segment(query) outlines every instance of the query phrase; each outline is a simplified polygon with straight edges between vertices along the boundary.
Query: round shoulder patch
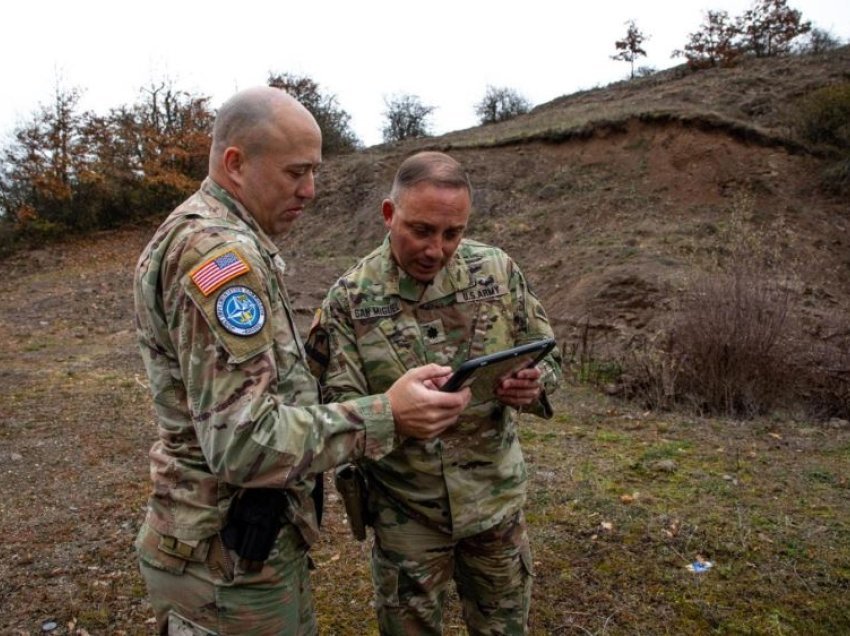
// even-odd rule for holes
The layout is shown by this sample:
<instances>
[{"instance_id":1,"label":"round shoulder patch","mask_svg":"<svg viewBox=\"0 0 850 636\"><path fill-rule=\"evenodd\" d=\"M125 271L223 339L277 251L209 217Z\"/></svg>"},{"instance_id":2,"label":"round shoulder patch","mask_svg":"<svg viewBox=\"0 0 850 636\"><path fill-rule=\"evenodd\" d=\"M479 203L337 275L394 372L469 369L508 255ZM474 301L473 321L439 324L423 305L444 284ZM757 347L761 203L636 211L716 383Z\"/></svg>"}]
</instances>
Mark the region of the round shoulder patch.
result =
<instances>
[{"instance_id":1,"label":"round shoulder patch","mask_svg":"<svg viewBox=\"0 0 850 636\"><path fill-rule=\"evenodd\" d=\"M262 301L255 292L245 286L234 286L226 289L218 296L216 303L216 315L222 326L230 333L242 336L249 336L257 333L263 328L266 318L266 311Z\"/></svg>"}]
</instances>

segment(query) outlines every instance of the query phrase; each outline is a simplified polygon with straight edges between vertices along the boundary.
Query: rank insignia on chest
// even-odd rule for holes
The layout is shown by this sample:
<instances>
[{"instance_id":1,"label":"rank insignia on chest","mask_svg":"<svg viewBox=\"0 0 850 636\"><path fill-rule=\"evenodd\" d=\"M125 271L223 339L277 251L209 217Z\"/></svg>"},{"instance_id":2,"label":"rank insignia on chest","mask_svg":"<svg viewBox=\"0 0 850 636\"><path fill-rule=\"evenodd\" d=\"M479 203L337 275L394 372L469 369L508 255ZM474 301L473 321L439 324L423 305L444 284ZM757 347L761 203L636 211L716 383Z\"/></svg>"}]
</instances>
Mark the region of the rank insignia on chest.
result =
<instances>
[{"instance_id":1,"label":"rank insignia on chest","mask_svg":"<svg viewBox=\"0 0 850 636\"><path fill-rule=\"evenodd\" d=\"M229 281L249 271L250 267L235 250L230 250L209 259L191 271L190 277L204 296L208 296L214 291Z\"/></svg>"},{"instance_id":2,"label":"rank insignia on chest","mask_svg":"<svg viewBox=\"0 0 850 636\"><path fill-rule=\"evenodd\" d=\"M263 328L266 318L266 312L263 302L255 292L245 286L234 286L223 291L215 302L216 315L221 325L230 333L241 336L250 336L256 334Z\"/></svg>"},{"instance_id":3,"label":"rank insignia on chest","mask_svg":"<svg viewBox=\"0 0 850 636\"><path fill-rule=\"evenodd\" d=\"M442 322L440 319L439 319L426 323L420 324L420 330L426 343L429 345L439 344L445 341L446 337Z\"/></svg>"}]
</instances>

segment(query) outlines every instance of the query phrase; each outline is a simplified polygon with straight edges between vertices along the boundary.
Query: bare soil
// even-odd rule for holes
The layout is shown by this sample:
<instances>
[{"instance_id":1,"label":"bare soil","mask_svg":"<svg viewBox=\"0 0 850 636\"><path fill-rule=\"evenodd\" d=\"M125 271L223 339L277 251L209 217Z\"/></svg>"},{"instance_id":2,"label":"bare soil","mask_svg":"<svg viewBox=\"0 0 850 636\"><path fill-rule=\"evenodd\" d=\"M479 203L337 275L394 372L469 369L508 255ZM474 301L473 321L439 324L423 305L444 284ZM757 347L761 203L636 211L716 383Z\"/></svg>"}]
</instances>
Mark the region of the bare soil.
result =
<instances>
[{"instance_id":1,"label":"bare soil","mask_svg":"<svg viewBox=\"0 0 850 636\"><path fill-rule=\"evenodd\" d=\"M788 61L702 76L681 75L615 86L554 101L523 120L398 146L385 146L329 161L319 184L321 195L293 234L282 241L292 296L303 329L333 278L382 239L379 205L399 161L414 148L446 148L468 167L477 192L470 236L500 245L518 261L545 305L565 351L589 324L599 351L620 352L636 335L650 334L664 324L689 276L722 254L731 228L772 245L777 278L789 281L802 342L815 342L829 321L850 314L850 210L845 199L825 194L819 184L824 158L779 141L793 96L850 74L847 49L836 57ZM532 620L534 634L727 633L833 634L850 632L850 502L847 467L850 456L850 428L846 421L811 422L792 410L747 423L651 413L572 385L557 396L554 421L523 420L523 441L532 477L528 512L537 569ZM157 222L70 240L0 261L0 467L0 634L150 634L154 628L131 546L149 493L147 451L154 438L153 412L134 338L131 282L134 263ZM322 634L376 634L367 569L368 548L349 539L337 499L330 492L324 537L315 550L314 586ZM579 135L546 135L605 113L613 103L619 124L586 129ZM697 125L708 110L759 129L764 136L741 135L740 128ZM641 118L660 103L688 117ZM455 603L447 619L447 633L463 633ZM714 566L699 576L685 568L702 557Z\"/></svg>"}]
</instances>

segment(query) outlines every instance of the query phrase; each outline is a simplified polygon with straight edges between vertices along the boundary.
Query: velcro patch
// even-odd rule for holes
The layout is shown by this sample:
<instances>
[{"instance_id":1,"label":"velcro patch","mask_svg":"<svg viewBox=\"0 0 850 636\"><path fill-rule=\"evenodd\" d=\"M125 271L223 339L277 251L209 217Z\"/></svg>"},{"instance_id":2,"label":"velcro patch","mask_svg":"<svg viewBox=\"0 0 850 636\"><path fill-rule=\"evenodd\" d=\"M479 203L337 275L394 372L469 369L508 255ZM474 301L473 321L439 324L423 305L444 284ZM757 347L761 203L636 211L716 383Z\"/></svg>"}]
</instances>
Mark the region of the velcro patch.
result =
<instances>
[{"instance_id":1,"label":"velcro patch","mask_svg":"<svg viewBox=\"0 0 850 636\"><path fill-rule=\"evenodd\" d=\"M229 281L251 270L247 263L235 250L231 249L221 254L213 257L202 263L190 273L190 278L205 297Z\"/></svg>"},{"instance_id":2,"label":"velcro patch","mask_svg":"<svg viewBox=\"0 0 850 636\"><path fill-rule=\"evenodd\" d=\"M441 319L437 319L428 323L420 324L420 329L423 335L425 342L429 345L433 345L441 343L445 341L446 337Z\"/></svg>"},{"instance_id":3,"label":"velcro patch","mask_svg":"<svg viewBox=\"0 0 850 636\"><path fill-rule=\"evenodd\" d=\"M183 281L185 289L205 318L207 325L230 356L229 361L234 364L240 363L268 349L273 344L274 332L273 328L264 328L271 319L269 312L274 310L264 284L259 278L258 270L253 267L239 279L238 284L232 283L218 294L204 296L198 286L186 275Z\"/></svg>"},{"instance_id":4,"label":"velcro patch","mask_svg":"<svg viewBox=\"0 0 850 636\"><path fill-rule=\"evenodd\" d=\"M487 285L477 285L468 289L463 290L456 292L456 301L460 303L487 300L501 296L507 293L507 286L499 282L495 282Z\"/></svg>"},{"instance_id":5,"label":"velcro patch","mask_svg":"<svg viewBox=\"0 0 850 636\"><path fill-rule=\"evenodd\" d=\"M216 315L221 325L230 333L240 336L250 336L255 334L263 328L266 320L266 310L263 302L255 292L247 287L241 286L235 286L225 289L217 298L215 307Z\"/></svg>"},{"instance_id":6,"label":"velcro patch","mask_svg":"<svg viewBox=\"0 0 850 636\"><path fill-rule=\"evenodd\" d=\"M355 320L362 320L374 318L391 316L401 312L400 304L396 299L385 305L365 306L354 307L352 312Z\"/></svg>"}]
</instances>

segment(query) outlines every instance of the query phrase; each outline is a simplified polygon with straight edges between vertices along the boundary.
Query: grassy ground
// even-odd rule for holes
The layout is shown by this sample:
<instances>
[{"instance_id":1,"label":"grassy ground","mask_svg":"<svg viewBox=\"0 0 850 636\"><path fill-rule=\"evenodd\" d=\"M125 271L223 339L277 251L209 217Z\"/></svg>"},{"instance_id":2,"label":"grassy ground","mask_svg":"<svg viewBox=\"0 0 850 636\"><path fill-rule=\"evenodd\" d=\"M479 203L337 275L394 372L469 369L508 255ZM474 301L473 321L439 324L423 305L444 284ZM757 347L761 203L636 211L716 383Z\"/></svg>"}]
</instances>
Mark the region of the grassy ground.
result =
<instances>
[{"instance_id":1,"label":"grassy ground","mask_svg":"<svg viewBox=\"0 0 850 636\"><path fill-rule=\"evenodd\" d=\"M539 563L534 627L537 633L673 633L837 634L850 632L850 610L846 602L850 577L850 506L846 468L850 450L847 428L836 430L782 421L733 422L636 413L598 406L561 415L553 422L527 422L524 439L535 472L528 509ZM686 566L704 559L714 566L704 573L692 573Z\"/></svg>"},{"instance_id":2,"label":"grassy ground","mask_svg":"<svg viewBox=\"0 0 850 636\"><path fill-rule=\"evenodd\" d=\"M530 473L528 513L537 576L531 617L533 634L850 634L850 423L836 420L823 424L776 416L744 422L644 412L583 387L568 387L555 396L557 415L548 422L524 415L520 431ZM0 634L40 634L53 623L51 634L153 634L152 618L131 545L142 519L149 486L147 452L155 432L149 396L134 341L129 303L129 265L141 248L132 234L61 255L35 254L5 264L8 274L0 283L0 294L16 300L0 307L0 468L4 477L0 502ZM376 634L368 573L368 546L349 539L337 498L329 491L324 534L315 551L314 588L322 635ZM446 615L446 634L464 634L455 600ZM699 575L686 568L701 559L713 565Z\"/></svg>"},{"instance_id":3,"label":"grassy ground","mask_svg":"<svg viewBox=\"0 0 850 636\"><path fill-rule=\"evenodd\" d=\"M740 422L640 412L581 387L572 387L558 396L556 418L544 422L526 415L522 423L522 438L531 477L527 507L536 567L532 634L838 634L850 632L850 502L847 468L850 457L850 427L847 423L817 424L780 419ZM151 634L153 629L131 548L146 496L145 456L152 432L144 388L130 377L75 368L70 357L64 376L32 373L27 392L13 391L3 406L12 423L2 434L6 486L0 524L3 534L0 634L38 634L47 620L58 623L52 634ZM334 492L330 492L324 536L312 554L317 564L313 581L322 634L357 635L376 633L368 573L368 545L350 540ZM446 634L464 634L456 600L448 606ZM65 405L48 418L41 410L49 394L62 396ZM702 559L714 565L704 573L692 573L686 567ZM35 461L25 476L14 470L25 461ZM53 345L42 339L44 346L31 355L44 355Z\"/></svg>"},{"instance_id":4,"label":"grassy ground","mask_svg":"<svg viewBox=\"0 0 850 636\"><path fill-rule=\"evenodd\" d=\"M850 632L850 609L846 601L850 584L850 494L846 467L850 458L850 430L845 422L828 426L778 420L740 422L643 413L613 403L582 388L573 388L560 397L560 414L548 422L528 417L523 423L522 439L532 476L527 511L534 549L536 573L532 626L533 634L837 634ZM345 541L345 529L332 522L331 533L317 550L318 571L315 581L323 634L375 634L367 575L367 547ZM464 633L455 602L447 618L447 633ZM697 574L687 567L698 562L711 562L709 570Z\"/></svg>"}]
</instances>

